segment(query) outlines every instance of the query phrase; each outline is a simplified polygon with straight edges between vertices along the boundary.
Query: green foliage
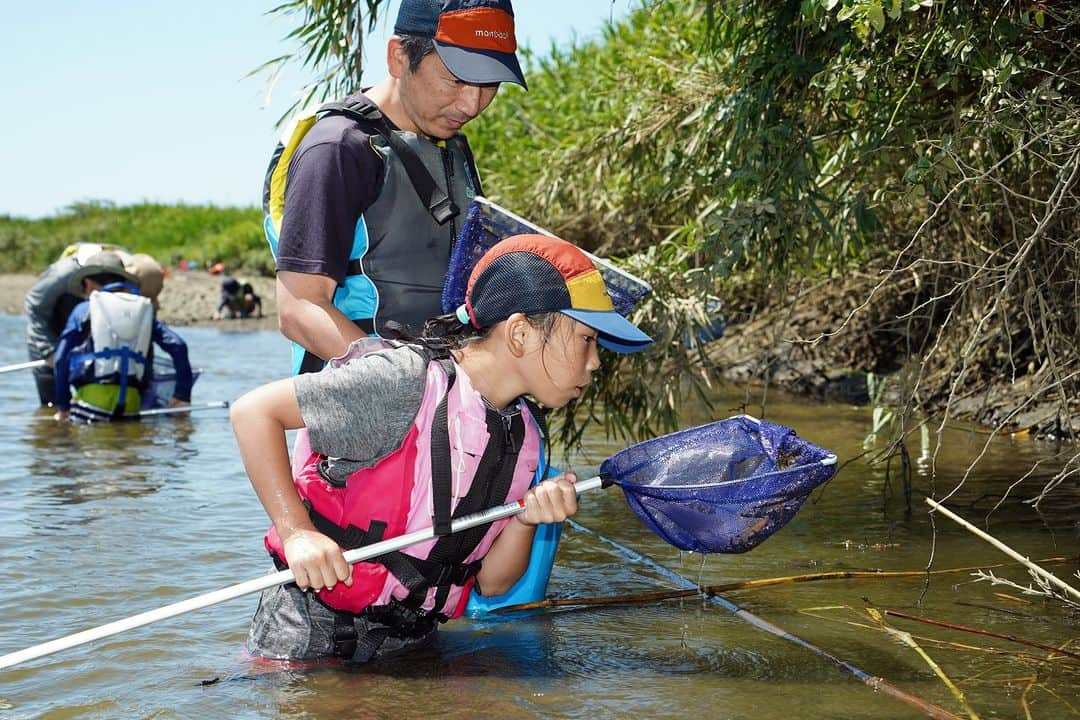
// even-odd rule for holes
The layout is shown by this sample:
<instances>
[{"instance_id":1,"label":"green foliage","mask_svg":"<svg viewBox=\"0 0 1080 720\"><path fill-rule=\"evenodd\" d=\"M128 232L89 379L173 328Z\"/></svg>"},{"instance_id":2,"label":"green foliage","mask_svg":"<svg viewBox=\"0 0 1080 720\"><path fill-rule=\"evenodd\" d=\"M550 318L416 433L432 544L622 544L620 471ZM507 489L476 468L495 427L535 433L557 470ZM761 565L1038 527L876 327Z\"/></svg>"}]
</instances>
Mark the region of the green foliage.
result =
<instances>
[{"instance_id":1,"label":"green foliage","mask_svg":"<svg viewBox=\"0 0 1080 720\"><path fill-rule=\"evenodd\" d=\"M269 60L254 70L250 74L269 73L269 85L271 89L285 66L291 62L297 62L314 73L314 79L303 88L300 98L287 109L280 120L285 121L296 111L319 102L340 98L357 89L362 71L364 29L370 32L375 28L381 8L390 0L287 0L268 12L298 18L298 26L287 36L300 44L301 50Z\"/></svg>"},{"instance_id":2,"label":"green foliage","mask_svg":"<svg viewBox=\"0 0 1080 720\"><path fill-rule=\"evenodd\" d=\"M892 294L907 303L886 347L908 354L920 370L904 403L923 409L986 389L983 383L1038 367L1038 393L1056 388L1064 405L1079 393L1075 269L1080 266L1077 178L1080 170L1080 98L1075 47L1080 8L1076 3L922 0L643 0L639 8L596 41L557 50L529 64L529 94L508 86L469 131L491 197L565 238L608 256L652 282L656 292L633 316L658 340L651 352L609 360L598 386L562 431L571 440L601 412L610 430L643 436L674 424L681 402L702 400L711 377L700 348L684 340L708 320L705 305L755 286L763 291L873 263L886 268L876 296ZM315 82L329 96L353 88L362 8L357 0L293 1L277 10L303 14L296 35L308 44L303 63L324 73ZM369 23L386 0L368 1Z\"/></svg>"},{"instance_id":3,"label":"green foliage","mask_svg":"<svg viewBox=\"0 0 1080 720\"><path fill-rule=\"evenodd\" d=\"M922 407L974 379L989 380L1022 363L1044 364L1046 351L1070 362L1052 373L1061 378L1078 362L1075 344L1077 289L1062 268L1078 266L1076 170L1080 133L1074 41L1080 10L1075 4L872 0L664 1L647 2L625 22L608 29L601 41L555 52L531 68L529 95L505 90L470 133L492 197L574 242L633 262L657 288L655 299L636 316L658 339L657 348L643 356L617 359L588 406L622 428L646 433L676 417L690 367L681 338L702 318L707 299L729 297L735 283L756 282L761 289L782 286L802 276L843 273L850 267L881 259L920 278L911 306L921 309L895 344L924 359L936 376L916 387ZM1028 353L1000 354L1002 341ZM1011 317L1014 324L1002 338L1000 319ZM1022 268L1013 258L1036 260Z\"/></svg>"},{"instance_id":4,"label":"green foliage","mask_svg":"<svg viewBox=\"0 0 1080 720\"><path fill-rule=\"evenodd\" d=\"M263 235L261 211L255 208L221 208L210 206L169 206L149 203L117 208L109 203L79 203L54 216L37 220L0 216L0 272L38 272L55 260L68 245L78 242L109 243L152 255L165 265L173 265L182 258L197 261L205 266L221 261L231 271L243 271L249 274L273 274L272 260Z\"/></svg>"}]
</instances>

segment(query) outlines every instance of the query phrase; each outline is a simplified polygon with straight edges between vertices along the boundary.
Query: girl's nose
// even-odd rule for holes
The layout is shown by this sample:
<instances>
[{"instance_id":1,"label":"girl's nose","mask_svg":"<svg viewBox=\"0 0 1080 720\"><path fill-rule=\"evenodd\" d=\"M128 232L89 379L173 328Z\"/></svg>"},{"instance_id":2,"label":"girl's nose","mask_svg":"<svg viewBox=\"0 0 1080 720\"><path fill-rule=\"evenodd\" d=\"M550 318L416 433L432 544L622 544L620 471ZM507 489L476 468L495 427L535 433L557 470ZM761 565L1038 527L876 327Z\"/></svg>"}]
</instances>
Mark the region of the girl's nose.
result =
<instances>
[{"instance_id":1,"label":"girl's nose","mask_svg":"<svg viewBox=\"0 0 1080 720\"><path fill-rule=\"evenodd\" d=\"M589 355L586 367L590 373L594 372L599 369L601 364L598 349L598 344L594 342L589 344Z\"/></svg>"}]
</instances>

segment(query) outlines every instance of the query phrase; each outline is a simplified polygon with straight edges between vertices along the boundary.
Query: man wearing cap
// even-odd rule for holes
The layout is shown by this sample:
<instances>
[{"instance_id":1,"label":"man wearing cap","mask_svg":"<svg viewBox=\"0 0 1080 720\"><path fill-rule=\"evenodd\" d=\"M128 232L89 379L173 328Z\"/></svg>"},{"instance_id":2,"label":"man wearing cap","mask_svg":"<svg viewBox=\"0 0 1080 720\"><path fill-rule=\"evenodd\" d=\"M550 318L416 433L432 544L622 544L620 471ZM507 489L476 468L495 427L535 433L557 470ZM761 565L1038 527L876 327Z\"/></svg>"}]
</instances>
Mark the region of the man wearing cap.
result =
<instances>
[{"instance_id":1,"label":"man wearing cap","mask_svg":"<svg viewBox=\"0 0 1080 720\"><path fill-rule=\"evenodd\" d=\"M79 243L66 248L60 259L47 268L27 294L24 305L27 322L27 347L30 360L45 360L46 364L34 369L34 376L41 406L48 406L54 403L54 388L53 355L56 344L74 307L86 299L80 284L71 284L72 277L93 258L107 248L120 257L126 270L137 277L141 294L150 298L157 308L157 297L163 286L163 272L161 266L149 255L131 253L114 245L103 246L97 243Z\"/></svg>"},{"instance_id":2,"label":"man wearing cap","mask_svg":"<svg viewBox=\"0 0 1080 720\"><path fill-rule=\"evenodd\" d=\"M318 370L325 360L342 354L352 341L368 333L384 331L388 320L419 331L425 319L441 314L441 290L452 246L470 199L481 192L480 182L461 128L488 108L502 82L526 85L517 57L513 10L509 0L402 0L394 32L387 45L388 78L340 103L346 110L325 112L287 152L286 169L271 167L264 196L268 208L267 234L277 258L277 303L281 331L306 351L295 354L294 371ZM275 191L270 174L281 184L280 216L271 218Z\"/></svg>"},{"instance_id":3,"label":"man wearing cap","mask_svg":"<svg viewBox=\"0 0 1080 720\"><path fill-rule=\"evenodd\" d=\"M82 420L93 421L134 414L140 410L141 392L150 382L152 362L151 343L156 343L171 356L177 377L170 407L189 404L194 379L185 342L165 324L155 319L152 300L139 295L139 276L127 269L118 252L102 251L88 258L68 279L68 293L90 297L74 307L56 344L55 359L54 401L58 410L57 419L66 419L72 411ZM71 386L78 388L74 399L71 394ZM153 283L153 272L147 278Z\"/></svg>"},{"instance_id":4,"label":"man wearing cap","mask_svg":"<svg viewBox=\"0 0 1080 720\"><path fill-rule=\"evenodd\" d=\"M402 0L387 52L388 77L323 114L298 137L295 130L272 161L264 189L265 229L277 261L277 308L281 332L294 341L293 372L320 370L326 360L344 354L351 342L373 332L385 333L388 320L418 331L426 319L442 314L441 294L452 248L471 199L483 190L462 128L491 104L502 82L527 87L516 53L514 14L510 0ZM491 607L542 598L561 527L555 524L538 531L528 578L503 597L491 598Z\"/></svg>"},{"instance_id":5,"label":"man wearing cap","mask_svg":"<svg viewBox=\"0 0 1080 720\"><path fill-rule=\"evenodd\" d=\"M60 259L55 262L42 272L34 286L28 291L24 304L27 321L27 349L30 360L43 360L47 363L34 369L34 380L42 407L52 405L54 397L53 352L57 341L73 308L85 299L80 292L75 293L69 292L69 284L72 277L85 263L88 259L103 249L101 245L93 243L84 243L67 248Z\"/></svg>"}]
</instances>

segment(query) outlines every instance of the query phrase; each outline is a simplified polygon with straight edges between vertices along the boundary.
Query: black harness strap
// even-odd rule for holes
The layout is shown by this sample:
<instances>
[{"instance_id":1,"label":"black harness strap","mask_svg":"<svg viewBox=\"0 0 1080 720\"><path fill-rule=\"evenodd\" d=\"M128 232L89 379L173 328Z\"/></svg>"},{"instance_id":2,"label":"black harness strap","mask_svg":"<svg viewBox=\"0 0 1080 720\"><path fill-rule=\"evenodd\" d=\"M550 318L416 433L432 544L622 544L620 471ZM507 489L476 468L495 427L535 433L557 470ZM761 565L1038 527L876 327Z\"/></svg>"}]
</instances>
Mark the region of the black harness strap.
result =
<instances>
[{"instance_id":1,"label":"black harness strap","mask_svg":"<svg viewBox=\"0 0 1080 720\"><path fill-rule=\"evenodd\" d=\"M436 182L413 148L396 134L379 108L365 98L348 105L341 102L326 103L317 110L317 114L325 113L342 115L366 126L372 127L384 138L399 157L421 202L425 205L430 215L441 225L456 217L460 211L447 194Z\"/></svg>"},{"instance_id":2,"label":"black harness strap","mask_svg":"<svg viewBox=\"0 0 1080 720\"><path fill-rule=\"evenodd\" d=\"M309 501L305 500L304 503L308 510L309 515L316 530L332 539L342 548L348 550L367 546L382 541L387 525L384 521L371 520L368 529L364 530L353 524L343 528L330 520L315 510Z\"/></svg>"},{"instance_id":3,"label":"black harness strap","mask_svg":"<svg viewBox=\"0 0 1080 720\"><path fill-rule=\"evenodd\" d=\"M517 463L517 457L524 438L524 424L520 413L505 418L489 407L485 416L490 437L468 493L459 502L452 517L458 518L504 502L509 493ZM428 560L447 567L460 563L474 551L490 528L490 522L439 539L429 553ZM430 583L436 590L434 610L443 614L451 586L464 584L447 573ZM405 601L406 605L422 604L426 595L426 589L424 594L412 595ZM476 562L476 573L481 565Z\"/></svg>"},{"instance_id":4,"label":"black harness strap","mask_svg":"<svg viewBox=\"0 0 1080 720\"><path fill-rule=\"evenodd\" d=\"M451 534L451 511L452 489L448 419L448 397L456 379L456 370L452 361L448 359L439 359L439 363L447 374L448 380L447 390L436 409L432 425L430 438L431 450L432 497L434 510L433 519L433 529L436 536L445 536Z\"/></svg>"},{"instance_id":5,"label":"black harness strap","mask_svg":"<svg viewBox=\"0 0 1080 720\"><path fill-rule=\"evenodd\" d=\"M481 563L449 563L428 559L417 558L395 550L370 560L385 566L411 592L425 590L435 584L432 580L436 580L441 584L463 585L478 572ZM384 539L386 523L378 520L371 521L367 531L352 525L343 528L322 515L305 501L312 523L319 532L328 536L344 550L369 546Z\"/></svg>"}]
</instances>

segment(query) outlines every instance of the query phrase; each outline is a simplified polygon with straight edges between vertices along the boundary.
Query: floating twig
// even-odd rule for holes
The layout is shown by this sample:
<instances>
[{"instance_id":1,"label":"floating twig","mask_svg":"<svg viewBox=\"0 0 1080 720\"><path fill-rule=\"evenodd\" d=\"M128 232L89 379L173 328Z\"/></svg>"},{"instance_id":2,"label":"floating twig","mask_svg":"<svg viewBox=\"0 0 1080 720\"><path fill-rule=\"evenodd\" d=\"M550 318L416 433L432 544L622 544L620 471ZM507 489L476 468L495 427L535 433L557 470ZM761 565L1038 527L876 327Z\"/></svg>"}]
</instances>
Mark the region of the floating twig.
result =
<instances>
[{"instance_id":1,"label":"floating twig","mask_svg":"<svg viewBox=\"0 0 1080 720\"><path fill-rule=\"evenodd\" d=\"M972 566L934 570L898 571L833 571L736 582L679 590L673 590L625 595L587 598L550 598L543 600L506 606L493 610L496 614L544 608L638 604L703 595L715 595L736 590L752 589L776 585L830 580L899 578L956 573L1008 566L1014 563L999 563L992 565ZM1051 557L1039 561L1045 563L1070 561L1075 558Z\"/></svg>"},{"instance_id":2,"label":"floating twig","mask_svg":"<svg viewBox=\"0 0 1080 720\"><path fill-rule=\"evenodd\" d=\"M998 633L990 631L917 616L893 610L884 610L886 615L937 626L949 629L997 638L1060 654L1080 661L1080 654L1075 653L1064 649L1011 635Z\"/></svg>"},{"instance_id":3,"label":"floating twig","mask_svg":"<svg viewBox=\"0 0 1080 720\"><path fill-rule=\"evenodd\" d=\"M964 692L957 687L944 671L922 647L918 644L910 633L898 630L889 626L880 612L874 608L866 608L867 613L879 626L887 634L916 652L950 691L959 704L964 708L971 720L980 720L979 716L967 701Z\"/></svg>"},{"instance_id":4,"label":"floating twig","mask_svg":"<svg viewBox=\"0 0 1080 720\"><path fill-rule=\"evenodd\" d=\"M956 522L969 531L986 541L1025 566L1030 572L1063 591L1077 602L1080 602L1080 592L1071 586L1000 541L970 523L930 498L926 498L926 502L936 511Z\"/></svg>"}]
</instances>

